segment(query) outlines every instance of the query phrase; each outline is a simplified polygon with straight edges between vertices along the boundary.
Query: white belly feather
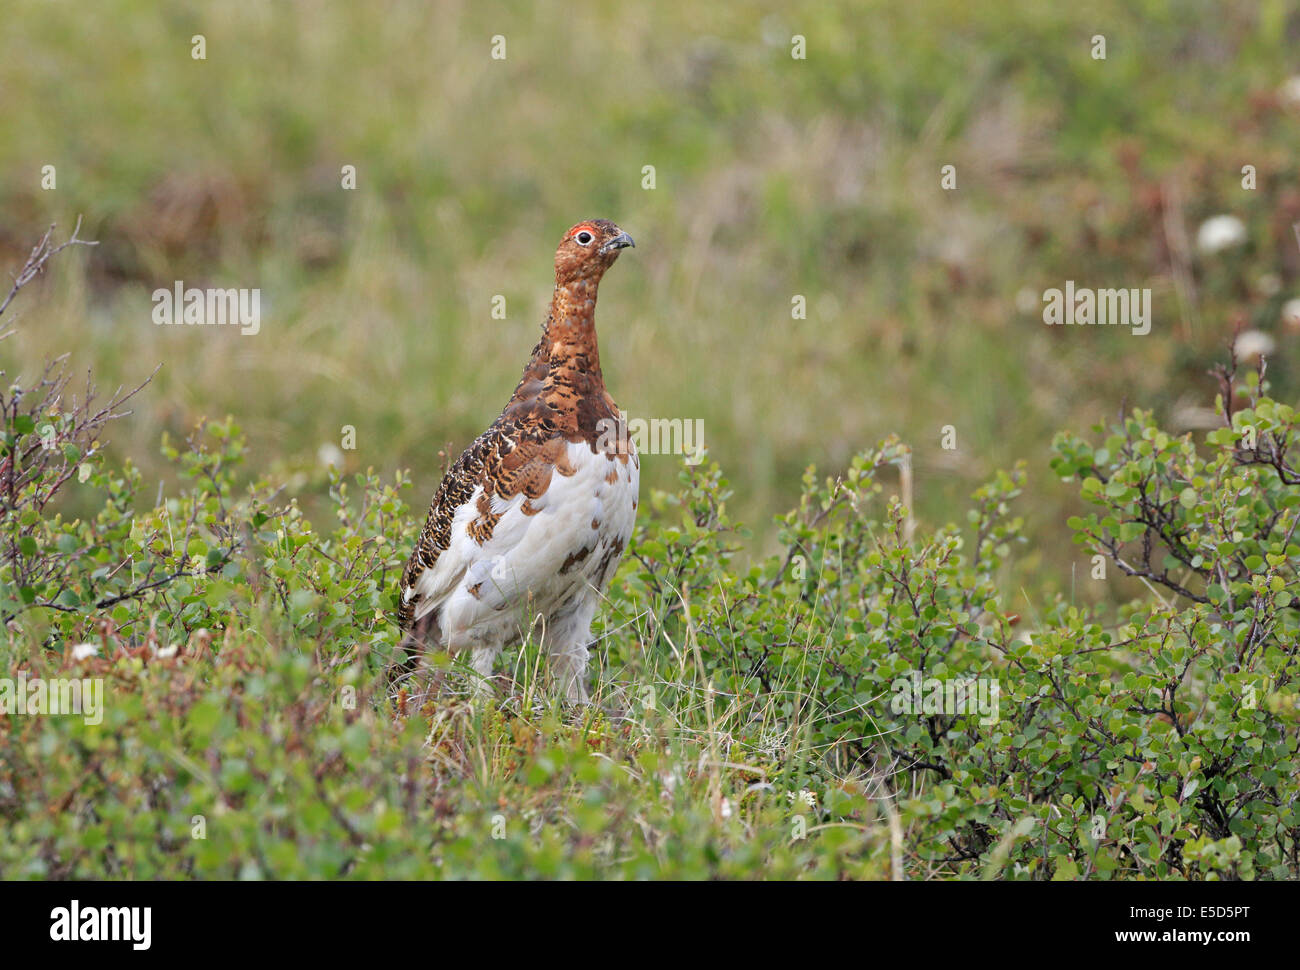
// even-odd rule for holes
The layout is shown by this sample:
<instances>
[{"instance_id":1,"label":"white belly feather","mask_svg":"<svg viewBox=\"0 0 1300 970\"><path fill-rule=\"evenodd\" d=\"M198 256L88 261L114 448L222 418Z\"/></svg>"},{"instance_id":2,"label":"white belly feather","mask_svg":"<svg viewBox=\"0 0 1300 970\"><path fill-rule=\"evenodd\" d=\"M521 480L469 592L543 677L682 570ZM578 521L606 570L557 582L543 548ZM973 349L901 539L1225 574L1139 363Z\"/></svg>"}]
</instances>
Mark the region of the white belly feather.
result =
<instances>
[{"instance_id":1,"label":"white belly feather","mask_svg":"<svg viewBox=\"0 0 1300 970\"><path fill-rule=\"evenodd\" d=\"M626 462L593 451L587 444L580 442L567 445L567 458L575 473L565 476L555 471L544 495L529 504L537 513L529 515L520 510L526 496L493 500L493 511L501 514L489 538L481 546L467 531L478 516L481 485L453 517L450 545L414 584L413 591L421 596L415 619L439 608L444 644L453 649L508 637L532 616L551 616L588 598L593 601L606 587L623 556L634 526L639 490L639 462L634 453Z\"/></svg>"}]
</instances>

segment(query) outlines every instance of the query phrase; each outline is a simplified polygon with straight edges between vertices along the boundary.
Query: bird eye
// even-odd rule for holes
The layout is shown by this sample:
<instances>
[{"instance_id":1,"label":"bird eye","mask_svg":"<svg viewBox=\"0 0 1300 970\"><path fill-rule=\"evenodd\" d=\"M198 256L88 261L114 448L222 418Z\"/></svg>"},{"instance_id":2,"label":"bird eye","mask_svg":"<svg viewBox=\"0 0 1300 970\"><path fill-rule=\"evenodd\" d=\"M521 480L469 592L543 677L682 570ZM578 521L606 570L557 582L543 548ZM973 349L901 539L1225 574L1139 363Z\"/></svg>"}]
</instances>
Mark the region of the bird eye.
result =
<instances>
[{"instance_id":1,"label":"bird eye","mask_svg":"<svg viewBox=\"0 0 1300 970\"><path fill-rule=\"evenodd\" d=\"M594 238L592 233L584 230L575 236L575 240L581 245L585 246L590 244Z\"/></svg>"}]
</instances>

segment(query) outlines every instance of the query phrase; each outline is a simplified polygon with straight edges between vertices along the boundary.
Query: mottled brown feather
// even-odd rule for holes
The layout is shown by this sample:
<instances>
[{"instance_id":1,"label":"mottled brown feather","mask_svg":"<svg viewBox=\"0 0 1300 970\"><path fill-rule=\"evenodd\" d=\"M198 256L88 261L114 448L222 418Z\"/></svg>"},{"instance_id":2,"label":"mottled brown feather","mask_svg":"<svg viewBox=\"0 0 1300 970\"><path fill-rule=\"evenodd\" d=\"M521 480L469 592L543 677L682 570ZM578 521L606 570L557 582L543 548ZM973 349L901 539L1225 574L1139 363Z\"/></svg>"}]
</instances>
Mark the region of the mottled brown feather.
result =
<instances>
[{"instance_id":1,"label":"mottled brown feather","mask_svg":"<svg viewBox=\"0 0 1300 970\"><path fill-rule=\"evenodd\" d=\"M588 228L600 238L612 238L622 232L607 220L592 220L570 229L556 254L556 286L542 334L511 397L495 422L466 449L446 473L434 496L424 527L403 573L400 586L403 595L452 543L451 529L456 512L470 500L477 486L484 488L468 531L480 545L489 540L501 515L493 511L493 497L505 500L525 494L524 515L540 511L530 501L545 496L553 474L572 476L575 472L566 455L569 443L586 442L594 454L603 449L612 462L616 457L625 465L629 458L625 435L605 435L609 423L622 418L602 379L594 321L598 283L619 253L579 250L570 240L579 227ZM399 622L403 630L410 630L420 596L400 597ZM603 557L616 562L623 546ZM435 615L420 623L436 629Z\"/></svg>"}]
</instances>

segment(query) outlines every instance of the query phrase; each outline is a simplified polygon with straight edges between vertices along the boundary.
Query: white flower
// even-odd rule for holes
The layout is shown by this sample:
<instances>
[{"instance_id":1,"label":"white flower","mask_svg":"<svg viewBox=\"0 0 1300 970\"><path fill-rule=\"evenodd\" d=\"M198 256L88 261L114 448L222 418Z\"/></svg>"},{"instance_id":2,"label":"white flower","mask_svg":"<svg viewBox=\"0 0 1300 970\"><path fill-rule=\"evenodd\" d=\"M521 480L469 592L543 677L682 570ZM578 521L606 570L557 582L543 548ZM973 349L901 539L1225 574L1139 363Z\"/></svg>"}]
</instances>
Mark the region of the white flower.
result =
<instances>
[{"instance_id":1,"label":"white flower","mask_svg":"<svg viewBox=\"0 0 1300 970\"><path fill-rule=\"evenodd\" d=\"M1201 224L1197 233L1197 247L1203 254L1212 254L1244 243L1247 238L1246 226L1237 216L1224 214L1211 217Z\"/></svg>"},{"instance_id":2,"label":"white flower","mask_svg":"<svg viewBox=\"0 0 1300 970\"><path fill-rule=\"evenodd\" d=\"M1300 75L1296 75L1287 79L1281 86L1278 93L1279 98L1285 107L1293 109L1300 109Z\"/></svg>"},{"instance_id":3,"label":"white flower","mask_svg":"<svg viewBox=\"0 0 1300 970\"><path fill-rule=\"evenodd\" d=\"M1294 298L1287 301L1283 306L1281 312L1282 322L1288 327L1292 329L1300 330L1300 298Z\"/></svg>"},{"instance_id":4,"label":"white flower","mask_svg":"<svg viewBox=\"0 0 1300 970\"><path fill-rule=\"evenodd\" d=\"M173 644L166 647L155 649L155 656L159 658L167 658L175 656L179 649L179 644Z\"/></svg>"},{"instance_id":5,"label":"white flower","mask_svg":"<svg viewBox=\"0 0 1300 970\"><path fill-rule=\"evenodd\" d=\"M99 645L94 643L83 643L72 646L72 659L77 660L83 660L98 654L99 650Z\"/></svg>"},{"instance_id":6,"label":"white flower","mask_svg":"<svg viewBox=\"0 0 1300 970\"><path fill-rule=\"evenodd\" d=\"M1266 355L1271 355L1275 347L1275 340L1269 335L1257 330L1248 330L1242 332L1237 336L1234 348L1238 358L1249 360Z\"/></svg>"},{"instance_id":7,"label":"white flower","mask_svg":"<svg viewBox=\"0 0 1300 970\"><path fill-rule=\"evenodd\" d=\"M343 468L344 456L342 450L336 445L331 442L326 442L319 446L317 453L317 459L320 465L339 469Z\"/></svg>"}]
</instances>

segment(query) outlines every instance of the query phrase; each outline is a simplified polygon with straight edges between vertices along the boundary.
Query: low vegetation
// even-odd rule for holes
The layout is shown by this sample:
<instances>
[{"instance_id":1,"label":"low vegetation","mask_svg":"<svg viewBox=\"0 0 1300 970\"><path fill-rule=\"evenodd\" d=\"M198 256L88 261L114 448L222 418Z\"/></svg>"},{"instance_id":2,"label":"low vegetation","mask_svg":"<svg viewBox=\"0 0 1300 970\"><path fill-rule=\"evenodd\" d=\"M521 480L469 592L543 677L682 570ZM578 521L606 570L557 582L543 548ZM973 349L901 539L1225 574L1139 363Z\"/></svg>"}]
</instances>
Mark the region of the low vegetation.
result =
<instances>
[{"instance_id":1,"label":"low vegetation","mask_svg":"<svg viewBox=\"0 0 1300 970\"><path fill-rule=\"evenodd\" d=\"M132 465L113 466L98 443L97 409L13 385L4 400L0 669L32 683L85 678L104 687L97 718L9 708L0 723L0 877L355 877L1294 878L1300 876L1296 705L1300 488L1295 415L1251 372L1240 382L1248 405L1230 413L1219 397L1221 427L1200 437L1168 435L1140 410L1092 436L1058 435L1051 471L1077 488L1086 512L1068 523L1095 565L1141 577L1150 594L1104 617L1063 597L1032 604L1000 582L1023 541L1015 505L1028 471L1018 466L974 492L963 523L919 530L892 490L909 449L888 438L829 479L808 469L798 506L777 519L780 552L738 565L746 533L729 518L729 483L714 463L683 467L678 491L652 493L600 621L595 707L567 711L550 699L536 642L519 647L492 703L473 703L454 659L437 656L413 675L395 677L394 584L416 519L405 476L331 476L332 521L317 528L268 480L240 486L246 443L235 421L202 422L185 441L162 443L182 487L155 497ZM58 512L60 492L97 495L99 513L76 519Z\"/></svg>"}]
</instances>

